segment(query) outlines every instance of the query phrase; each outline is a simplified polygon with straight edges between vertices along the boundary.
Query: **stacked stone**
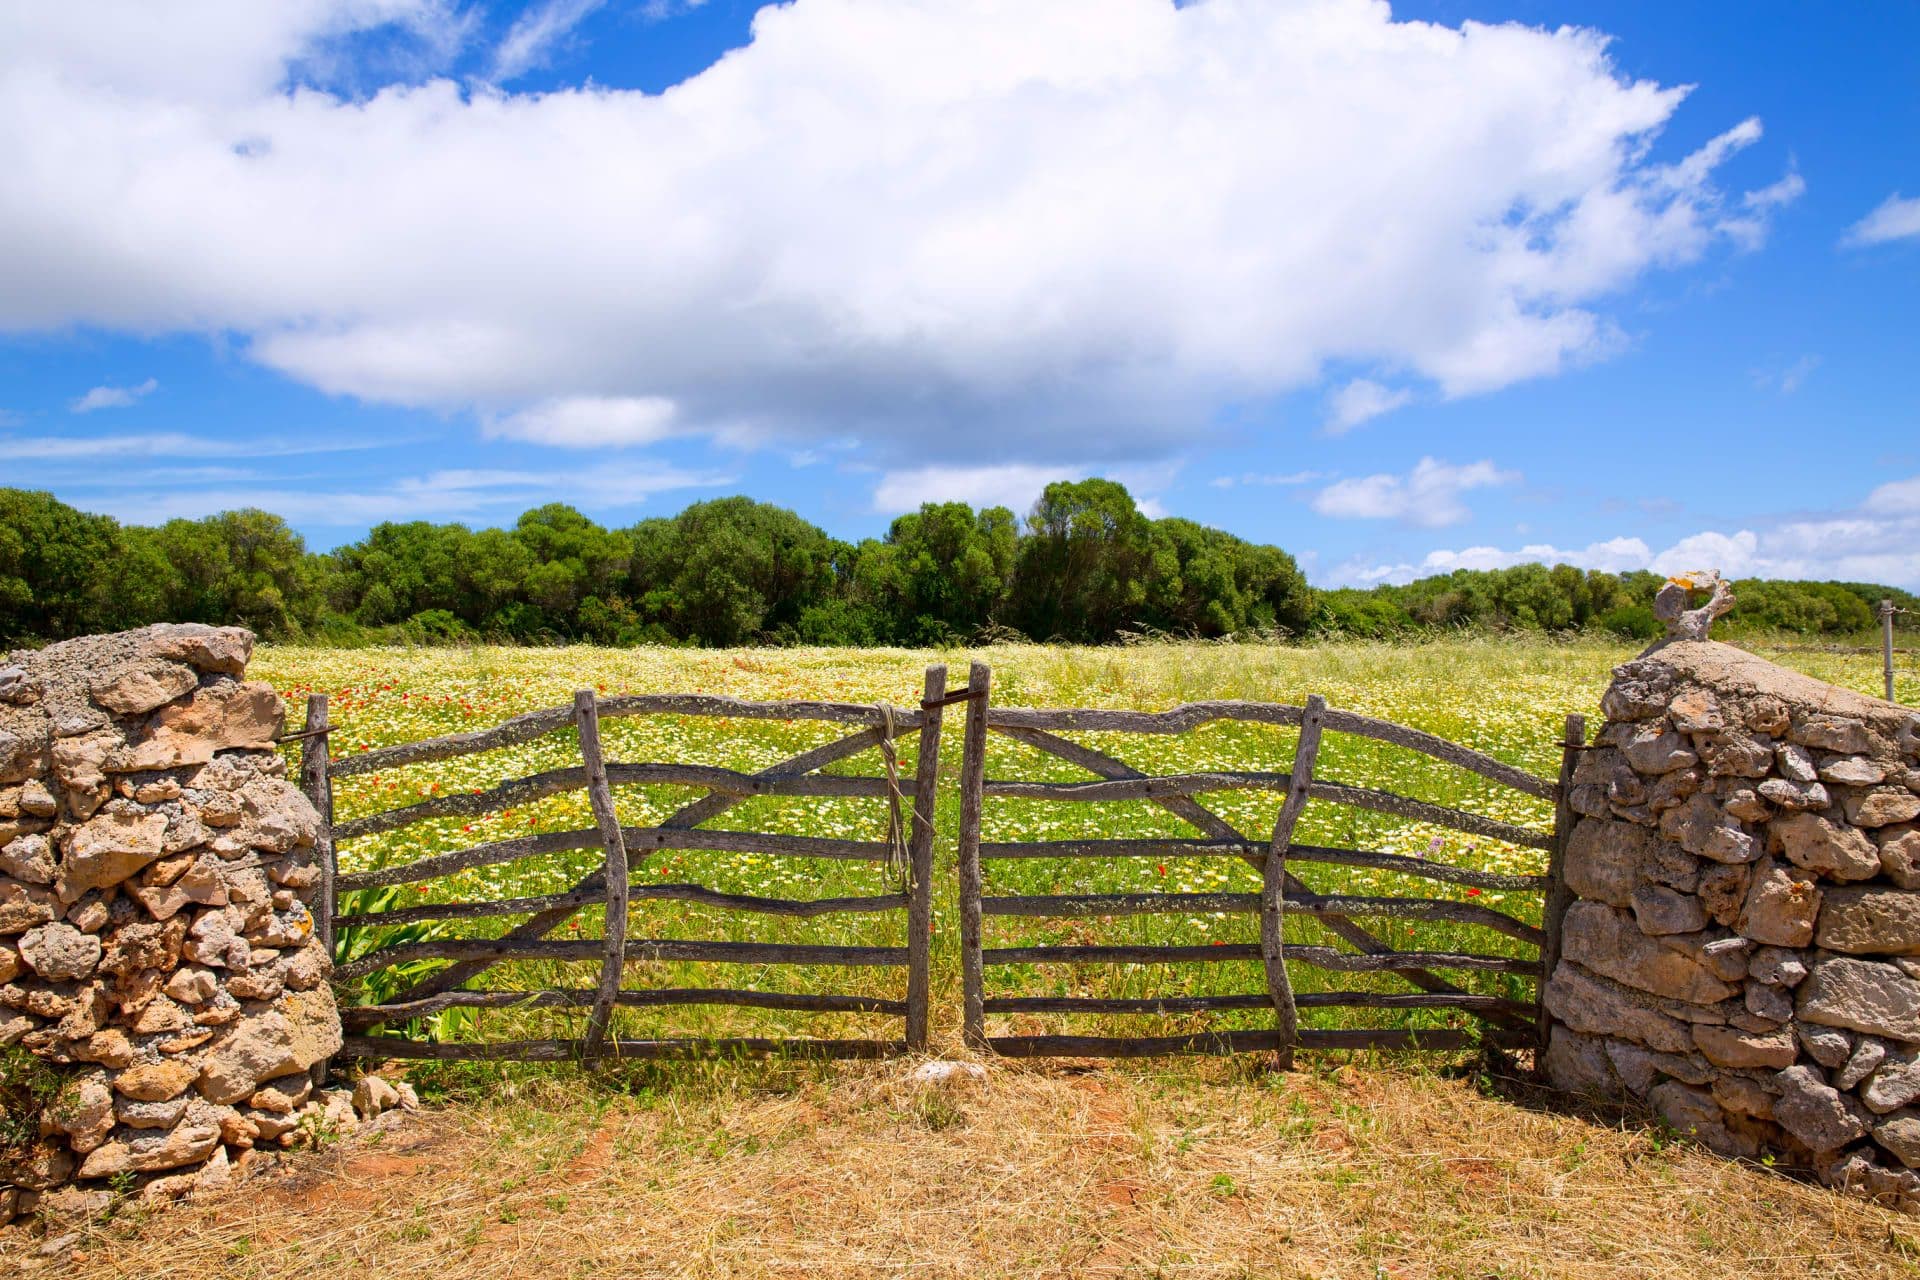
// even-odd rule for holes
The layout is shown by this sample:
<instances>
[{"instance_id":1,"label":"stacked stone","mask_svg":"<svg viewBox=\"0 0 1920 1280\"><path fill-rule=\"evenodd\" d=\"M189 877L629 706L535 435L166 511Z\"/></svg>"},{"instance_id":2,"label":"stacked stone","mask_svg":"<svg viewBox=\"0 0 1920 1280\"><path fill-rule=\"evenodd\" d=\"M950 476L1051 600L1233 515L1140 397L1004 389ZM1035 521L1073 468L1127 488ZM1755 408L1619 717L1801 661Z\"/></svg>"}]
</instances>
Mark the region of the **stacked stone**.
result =
<instances>
[{"instance_id":1,"label":"stacked stone","mask_svg":"<svg viewBox=\"0 0 1920 1280\"><path fill-rule=\"evenodd\" d=\"M31 1206L39 1193L70 1180L169 1177L177 1190L191 1167L216 1177L238 1152L292 1135L310 1092L308 1067L339 1049L339 1020L327 982L330 960L313 936L316 812L291 782L274 744L285 717L273 687L243 679L254 637L239 629L167 624L116 635L84 638L0 659L0 1043L27 1050L69 1077L41 1119L39 1142L0 1153L0 1221Z\"/></svg>"},{"instance_id":2,"label":"stacked stone","mask_svg":"<svg viewBox=\"0 0 1920 1280\"><path fill-rule=\"evenodd\" d=\"M1570 837L1564 872L1575 899L1564 917L1563 954L1544 995L1552 1019L1548 1071L1565 1088L1644 1100L1676 1128L1729 1155L1780 1153L1889 1204L1920 1209L1920 900L1920 714L1842 690L1710 641L1678 641L1619 668L1602 705L1608 721L1580 762L1569 799L1579 816Z\"/></svg>"}]
</instances>

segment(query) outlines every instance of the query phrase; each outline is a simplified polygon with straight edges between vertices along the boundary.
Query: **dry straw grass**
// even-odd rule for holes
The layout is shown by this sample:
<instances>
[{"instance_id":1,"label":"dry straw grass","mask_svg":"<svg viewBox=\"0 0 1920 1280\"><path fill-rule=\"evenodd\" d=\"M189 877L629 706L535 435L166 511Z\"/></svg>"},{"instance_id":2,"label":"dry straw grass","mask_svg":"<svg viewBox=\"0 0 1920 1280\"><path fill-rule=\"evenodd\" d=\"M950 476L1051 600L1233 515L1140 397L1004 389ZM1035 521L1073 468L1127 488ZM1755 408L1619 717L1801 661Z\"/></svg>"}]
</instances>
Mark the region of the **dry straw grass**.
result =
<instances>
[{"instance_id":1,"label":"dry straw grass","mask_svg":"<svg viewBox=\"0 0 1920 1280\"><path fill-rule=\"evenodd\" d=\"M290 1160L284 1170L164 1213L135 1209L89 1229L72 1259L44 1264L67 1276L692 1277L1520 1277L1881 1277L1920 1271L1920 1226L1759 1167L1725 1162L1639 1125L1570 1116L1490 1093L1484 1082L1381 1064L1336 1066L1325 1060L1292 1075L1262 1076L1248 1063L1176 1063L1148 1069L996 1066L984 1091L953 1095L915 1090L904 1063L638 1072L612 1088L546 1075L493 1084L491 1100L408 1118L399 1128ZM0 1273L23 1263L30 1241L0 1242Z\"/></svg>"}]
</instances>

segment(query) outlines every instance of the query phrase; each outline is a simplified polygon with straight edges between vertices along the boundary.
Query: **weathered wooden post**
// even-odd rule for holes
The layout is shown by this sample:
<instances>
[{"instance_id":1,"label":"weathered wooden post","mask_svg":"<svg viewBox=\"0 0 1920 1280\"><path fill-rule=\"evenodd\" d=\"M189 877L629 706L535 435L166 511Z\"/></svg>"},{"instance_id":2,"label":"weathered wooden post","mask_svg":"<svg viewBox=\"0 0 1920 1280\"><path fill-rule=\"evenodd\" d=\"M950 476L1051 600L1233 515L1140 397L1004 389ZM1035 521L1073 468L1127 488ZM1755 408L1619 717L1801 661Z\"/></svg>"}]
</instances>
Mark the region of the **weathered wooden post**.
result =
<instances>
[{"instance_id":1,"label":"weathered wooden post","mask_svg":"<svg viewBox=\"0 0 1920 1280\"><path fill-rule=\"evenodd\" d=\"M333 839L333 804L329 766L329 742L328 695L317 692L308 696L300 766L300 787L320 817L313 855L318 873L313 907L314 929L330 965L334 959L334 918L337 913L335 884L337 865ZM309 1073L316 1086L324 1082L331 1060L324 1059L314 1064Z\"/></svg>"},{"instance_id":2,"label":"weathered wooden post","mask_svg":"<svg viewBox=\"0 0 1920 1280\"><path fill-rule=\"evenodd\" d=\"M909 851L908 917L909 951L906 1039L908 1051L923 1052L929 1043L929 1019L934 823L940 740L947 672L943 664L926 668Z\"/></svg>"},{"instance_id":3,"label":"weathered wooden post","mask_svg":"<svg viewBox=\"0 0 1920 1280\"><path fill-rule=\"evenodd\" d=\"M1327 705L1321 695L1310 695L1306 701L1298 744L1288 780L1287 794L1277 818L1263 868L1260 904L1260 948L1269 994L1274 1004L1283 1041L1277 1053L1277 1066L1283 1070L1291 1070L1299 1037L1297 1009L1284 959L1284 929L1286 858L1294 829L1308 799Z\"/></svg>"},{"instance_id":4,"label":"weathered wooden post","mask_svg":"<svg viewBox=\"0 0 1920 1280\"><path fill-rule=\"evenodd\" d=\"M319 814L320 828L315 843L315 857L319 875L316 894L314 928L330 959L333 955L336 863L332 841L333 807L329 765L329 744L328 696L322 692L309 695L306 710L306 723L302 733L302 752L300 769L301 789Z\"/></svg>"},{"instance_id":5,"label":"weathered wooden post","mask_svg":"<svg viewBox=\"0 0 1920 1280\"><path fill-rule=\"evenodd\" d=\"M1553 839L1549 855L1548 881L1543 897L1541 964L1536 996L1538 1007L1536 1016L1538 1052L1543 1058L1547 1046L1549 1019L1544 1000L1545 991L1560 958L1563 918L1573 897L1566 883L1565 862L1568 844L1576 816L1570 800L1579 753L1585 746L1585 721L1582 715L1570 714L1565 720L1562 759L1555 796L1556 809Z\"/></svg>"},{"instance_id":6,"label":"weathered wooden post","mask_svg":"<svg viewBox=\"0 0 1920 1280\"><path fill-rule=\"evenodd\" d=\"M984 1016L980 842L991 673L988 665L976 661L970 665L961 790L961 823L958 861L963 972L963 1040L973 1049L988 1048Z\"/></svg>"},{"instance_id":7,"label":"weathered wooden post","mask_svg":"<svg viewBox=\"0 0 1920 1280\"><path fill-rule=\"evenodd\" d=\"M584 1047L584 1056L591 1058L603 1053L611 1016L623 974L629 902L629 869L623 833L614 807L600 740L596 694L591 690L579 690L575 696L575 714L586 771L589 795L605 853L604 879L606 897L602 969Z\"/></svg>"}]
</instances>

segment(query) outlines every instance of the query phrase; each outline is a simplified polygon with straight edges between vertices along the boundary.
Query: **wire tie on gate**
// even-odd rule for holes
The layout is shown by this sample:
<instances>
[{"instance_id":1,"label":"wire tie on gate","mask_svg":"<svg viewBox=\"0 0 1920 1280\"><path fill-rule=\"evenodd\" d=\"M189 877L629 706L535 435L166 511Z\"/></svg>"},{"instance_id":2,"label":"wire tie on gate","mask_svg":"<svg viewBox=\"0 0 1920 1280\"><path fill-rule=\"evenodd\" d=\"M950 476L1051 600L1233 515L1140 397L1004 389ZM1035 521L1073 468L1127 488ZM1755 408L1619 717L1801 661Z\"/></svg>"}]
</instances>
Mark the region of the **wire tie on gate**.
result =
<instances>
[{"instance_id":1,"label":"wire tie on gate","mask_svg":"<svg viewBox=\"0 0 1920 1280\"><path fill-rule=\"evenodd\" d=\"M984 691L968 688L957 692L948 694L938 699L923 699L920 704L923 711L929 711L984 696Z\"/></svg>"}]
</instances>

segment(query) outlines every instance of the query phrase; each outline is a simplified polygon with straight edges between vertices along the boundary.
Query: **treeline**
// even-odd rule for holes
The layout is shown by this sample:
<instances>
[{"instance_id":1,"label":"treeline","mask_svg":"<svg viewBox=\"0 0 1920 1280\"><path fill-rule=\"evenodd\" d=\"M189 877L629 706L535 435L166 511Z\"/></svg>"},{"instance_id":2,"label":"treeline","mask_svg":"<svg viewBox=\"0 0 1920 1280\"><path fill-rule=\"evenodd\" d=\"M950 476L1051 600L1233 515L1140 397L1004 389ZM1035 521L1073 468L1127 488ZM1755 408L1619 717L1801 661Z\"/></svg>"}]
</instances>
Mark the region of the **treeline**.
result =
<instances>
[{"instance_id":1,"label":"treeline","mask_svg":"<svg viewBox=\"0 0 1920 1280\"><path fill-rule=\"evenodd\" d=\"M526 511L512 528L473 530L458 524L391 522L332 552L313 554L279 516L251 509L145 528L78 511L43 492L0 488L0 647L162 621L239 622L268 637L336 642L503 640L523 643L925 645L1010 638L1100 643L1136 636L1281 637L1326 634L1389 638L1439 629L1602 630L1634 637L1658 634L1649 606L1659 579L1531 565L1492 571L1462 571L1401 586L1313 591L1288 553L1179 518L1149 519L1118 483L1096 479L1051 484L1022 523L1008 508L931 503L894 521L886 538L845 543L783 508L738 496L694 504L676 515L610 530L562 503ZM1873 603L1888 595L1913 610L1920 602L1907 593L1867 584L1742 581L1732 628L1854 634L1874 625Z\"/></svg>"}]
</instances>

